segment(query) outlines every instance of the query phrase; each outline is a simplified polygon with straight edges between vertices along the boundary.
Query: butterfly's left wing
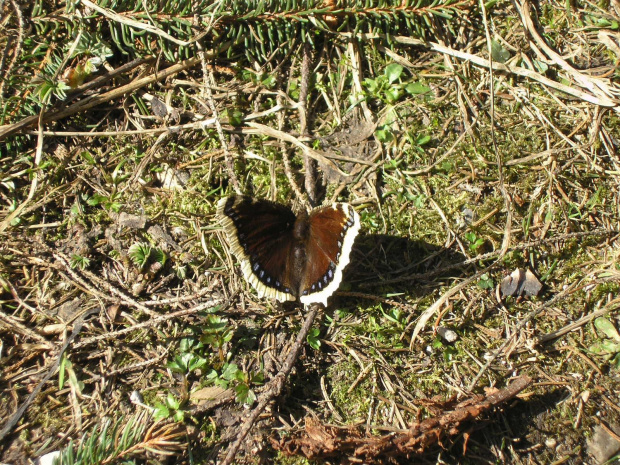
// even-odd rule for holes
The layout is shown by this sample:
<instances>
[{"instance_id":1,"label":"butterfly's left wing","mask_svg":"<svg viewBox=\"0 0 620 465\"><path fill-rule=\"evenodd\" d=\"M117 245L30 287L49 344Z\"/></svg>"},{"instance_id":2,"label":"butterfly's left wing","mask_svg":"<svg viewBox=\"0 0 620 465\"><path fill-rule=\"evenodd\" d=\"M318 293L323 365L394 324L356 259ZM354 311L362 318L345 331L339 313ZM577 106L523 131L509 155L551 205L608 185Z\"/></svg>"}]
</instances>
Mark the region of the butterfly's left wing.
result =
<instances>
[{"instance_id":1,"label":"butterfly's left wing","mask_svg":"<svg viewBox=\"0 0 620 465\"><path fill-rule=\"evenodd\" d=\"M343 203L337 203L330 206L322 207L313 210L309 217L309 232L306 247L306 255L307 263L302 277L300 301L304 304L321 303L326 306L327 300L338 288L341 282L343 270L350 260L350 253L355 239L360 229L359 215L350 205Z\"/></svg>"},{"instance_id":2,"label":"butterfly's left wing","mask_svg":"<svg viewBox=\"0 0 620 465\"><path fill-rule=\"evenodd\" d=\"M296 217L290 209L282 205L265 200L260 200L245 196L233 196L219 200L217 210L217 216L226 233L231 251L241 263L241 268L245 278L257 291L260 297L276 298L280 301L295 300L298 286L292 277L293 243L293 228Z\"/></svg>"}]
</instances>

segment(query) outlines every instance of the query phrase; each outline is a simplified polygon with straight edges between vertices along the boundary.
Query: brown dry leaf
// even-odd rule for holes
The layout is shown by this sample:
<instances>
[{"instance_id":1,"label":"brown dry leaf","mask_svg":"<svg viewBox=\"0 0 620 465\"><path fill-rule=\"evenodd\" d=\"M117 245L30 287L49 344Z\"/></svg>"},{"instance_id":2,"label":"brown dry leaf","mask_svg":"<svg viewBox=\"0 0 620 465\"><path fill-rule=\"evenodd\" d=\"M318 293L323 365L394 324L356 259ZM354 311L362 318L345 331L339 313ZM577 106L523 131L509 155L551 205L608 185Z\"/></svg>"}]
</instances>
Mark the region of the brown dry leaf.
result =
<instances>
[{"instance_id":1,"label":"brown dry leaf","mask_svg":"<svg viewBox=\"0 0 620 465\"><path fill-rule=\"evenodd\" d=\"M534 274L529 270L515 269L509 276L505 277L501 284L501 288L502 296L514 296L518 297L524 294L528 296L536 296L542 288L542 284Z\"/></svg>"},{"instance_id":2,"label":"brown dry leaf","mask_svg":"<svg viewBox=\"0 0 620 465\"><path fill-rule=\"evenodd\" d=\"M234 395L234 391L228 389L224 389L218 386L210 386L198 390L190 394L190 401L195 404L201 405L207 402L229 397Z\"/></svg>"},{"instance_id":3,"label":"brown dry leaf","mask_svg":"<svg viewBox=\"0 0 620 465\"><path fill-rule=\"evenodd\" d=\"M607 31L600 30L597 36L599 42L607 47L611 51L616 55L616 59L620 59L620 39L617 34L613 34Z\"/></svg>"},{"instance_id":4,"label":"brown dry leaf","mask_svg":"<svg viewBox=\"0 0 620 465\"><path fill-rule=\"evenodd\" d=\"M132 229L143 229L146 225L147 219L146 215L142 214L138 215L124 212L121 212L117 219L117 224L121 227L126 227Z\"/></svg>"},{"instance_id":5,"label":"brown dry leaf","mask_svg":"<svg viewBox=\"0 0 620 465\"><path fill-rule=\"evenodd\" d=\"M106 312L109 319L113 324L118 323L117 319L119 314L120 304L114 304L107 307L106 308Z\"/></svg>"},{"instance_id":6,"label":"brown dry leaf","mask_svg":"<svg viewBox=\"0 0 620 465\"><path fill-rule=\"evenodd\" d=\"M587 449L589 454L595 459L596 463L604 463L607 461L620 451L620 442L618 439L618 434L620 434L620 425L612 425L607 429L601 425L594 426L594 431L591 438L587 442Z\"/></svg>"},{"instance_id":7,"label":"brown dry leaf","mask_svg":"<svg viewBox=\"0 0 620 465\"><path fill-rule=\"evenodd\" d=\"M372 124L362 120L353 120L348 126L321 139L322 146L325 153L335 156L343 156L353 160L359 160L368 161L373 152L369 147L368 139L372 137L376 128L376 124ZM344 182L352 182L355 178L348 178L319 160L319 165L324 174L327 181L331 183ZM350 174L355 167L355 163L347 162L341 167L344 173Z\"/></svg>"}]
</instances>

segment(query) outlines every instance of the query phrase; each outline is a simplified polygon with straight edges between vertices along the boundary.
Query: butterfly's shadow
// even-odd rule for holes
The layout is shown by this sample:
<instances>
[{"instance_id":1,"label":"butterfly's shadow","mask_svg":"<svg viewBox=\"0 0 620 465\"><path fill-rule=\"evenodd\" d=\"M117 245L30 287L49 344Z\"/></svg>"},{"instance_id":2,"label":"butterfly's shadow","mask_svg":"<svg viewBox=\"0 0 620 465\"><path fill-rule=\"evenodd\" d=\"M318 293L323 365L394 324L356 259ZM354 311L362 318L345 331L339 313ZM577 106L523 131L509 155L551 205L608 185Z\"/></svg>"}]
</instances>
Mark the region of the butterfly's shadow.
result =
<instances>
[{"instance_id":1,"label":"butterfly's shadow","mask_svg":"<svg viewBox=\"0 0 620 465\"><path fill-rule=\"evenodd\" d=\"M437 246L421 240L412 240L402 237L369 234L371 235L358 235L351 254L351 262L345 271L344 281L350 285L352 291L381 295L390 294L402 294L421 297L433 291L445 277L457 277L471 274L470 265L461 265L468 257L453 249Z\"/></svg>"}]
</instances>

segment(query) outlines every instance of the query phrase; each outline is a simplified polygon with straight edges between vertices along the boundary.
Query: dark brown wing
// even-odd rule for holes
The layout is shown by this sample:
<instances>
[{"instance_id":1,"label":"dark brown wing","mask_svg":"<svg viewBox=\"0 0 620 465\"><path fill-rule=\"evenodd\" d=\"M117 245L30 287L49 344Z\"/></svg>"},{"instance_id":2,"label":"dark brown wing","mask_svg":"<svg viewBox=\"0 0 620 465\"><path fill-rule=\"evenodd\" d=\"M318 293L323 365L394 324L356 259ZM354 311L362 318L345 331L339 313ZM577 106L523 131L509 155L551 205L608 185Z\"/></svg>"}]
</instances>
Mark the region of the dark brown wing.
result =
<instances>
[{"instance_id":1,"label":"dark brown wing","mask_svg":"<svg viewBox=\"0 0 620 465\"><path fill-rule=\"evenodd\" d=\"M349 262L349 257L355 238L359 232L360 226L359 216L349 204L338 203L330 206L318 208L311 212L309 218L309 232L306 247L306 255L307 261L301 282L301 303L308 304L317 302L327 306L327 300L338 288L342 279L342 271Z\"/></svg>"},{"instance_id":2,"label":"dark brown wing","mask_svg":"<svg viewBox=\"0 0 620 465\"><path fill-rule=\"evenodd\" d=\"M235 196L222 199L218 203L217 216L226 233L231 251L241 263L241 267L245 278L257 291L260 297L274 297L281 301L296 300L297 286L291 280L291 274L293 255L293 228L296 218L293 212L285 206L264 200L258 200L243 196Z\"/></svg>"}]
</instances>

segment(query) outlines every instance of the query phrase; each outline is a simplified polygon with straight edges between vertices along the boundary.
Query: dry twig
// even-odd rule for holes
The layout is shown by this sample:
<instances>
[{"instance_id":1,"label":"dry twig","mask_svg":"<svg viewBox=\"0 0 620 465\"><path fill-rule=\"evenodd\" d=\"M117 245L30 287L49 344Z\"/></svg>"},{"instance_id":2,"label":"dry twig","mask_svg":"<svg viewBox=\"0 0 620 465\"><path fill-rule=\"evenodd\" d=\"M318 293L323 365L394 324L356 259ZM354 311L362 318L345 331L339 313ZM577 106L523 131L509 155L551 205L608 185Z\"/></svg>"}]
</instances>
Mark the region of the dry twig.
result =
<instances>
[{"instance_id":1,"label":"dry twig","mask_svg":"<svg viewBox=\"0 0 620 465\"><path fill-rule=\"evenodd\" d=\"M84 313L74 324L73 330L63 345L58 352L55 362L51 366L44 377L32 391L28 397L6 423L0 432L0 444L4 439L13 429L49 379L55 374L60 365L64 353L68 347L78 335L81 331L87 317L99 311L99 309L95 308Z\"/></svg>"},{"instance_id":2,"label":"dry twig","mask_svg":"<svg viewBox=\"0 0 620 465\"><path fill-rule=\"evenodd\" d=\"M488 396L476 396L460 403L453 408L437 416L412 425L408 430L380 436L363 435L355 428L340 428L323 425L314 418L307 419L304 431L279 439L271 438L272 446L288 455L301 455L309 459L316 460L328 458L340 458L342 463L348 464L361 463L397 463L396 458L410 459L428 452L431 448L439 445L446 446L446 441L464 431L468 422L474 421L481 415L513 398L531 383L530 377L523 376L513 381L509 386Z\"/></svg>"},{"instance_id":3,"label":"dry twig","mask_svg":"<svg viewBox=\"0 0 620 465\"><path fill-rule=\"evenodd\" d=\"M318 304L313 304L308 311L306 318L288 355L281 369L272 380L270 380L265 389L260 396L255 407L243 423L235 441L229 447L225 458L221 465L231 465L234 461L237 452L248 433L252 428L258 417L267 406L271 402L280 395L287 379L296 362L299 351L304 344L313 322L320 308Z\"/></svg>"},{"instance_id":4,"label":"dry twig","mask_svg":"<svg viewBox=\"0 0 620 465\"><path fill-rule=\"evenodd\" d=\"M200 62L198 58L192 58L173 65L162 71L155 72L154 74L135 80L128 84L111 90L105 93L91 96L79 101L68 107L64 107L41 114L41 123L47 123L59 120L80 112L88 110L101 104L135 91L155 82L162 80L170 76L177 74L182 71L193 67ZM11 135L18 133L34 125L39 119L39 115L31 116L11 125L0 126L0 141Z\"/></svg>"}]
</instances>

